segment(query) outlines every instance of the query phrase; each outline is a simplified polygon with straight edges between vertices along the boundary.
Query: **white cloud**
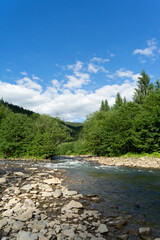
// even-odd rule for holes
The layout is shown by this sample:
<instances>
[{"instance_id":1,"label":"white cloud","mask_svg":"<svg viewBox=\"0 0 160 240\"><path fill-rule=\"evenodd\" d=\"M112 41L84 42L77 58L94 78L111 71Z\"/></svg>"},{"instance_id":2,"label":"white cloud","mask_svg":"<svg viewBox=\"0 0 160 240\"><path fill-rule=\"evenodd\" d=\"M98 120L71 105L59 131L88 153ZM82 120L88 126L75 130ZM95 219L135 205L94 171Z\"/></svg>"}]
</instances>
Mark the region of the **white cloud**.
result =
<instances>
[{"instance_id":1,"label":"white cloud","mask_svg":"<svg viewBox=\"0 0 160 240\"><path fill-rule=\"evenodd\" d=\"M149 58L152 60L153 63L157 58L157 54L159 54L160 49L158 48L157 43L155 38L151 38L153 39L147 41L146 44L147 42L147 47L143 49L135 49L133 52L134 55L138 54L144 57ZM140 61L141 63L145 63L146 61L145 59L141 58Z\"/></svg>"},{"instance_id":2,"label":"white cloud","mask_svg":"<svg viewBox=\"0 0 160 240\"><path fill-rule=\"evenodd\" d=\"M8 68L6 68L7 73L8 72L12 72L12 70Z\"/></svg>"},{"instance_id":3,"label":"white cloud","mask_svg":"<svg viewBox=\"0 0 160 240\"><path fill-rule=\"evenodd\" d=\"M97 57L94 57L90 60L95 62L102 63L109 62L111 60L107 58L108 59L105 59Z\"/></svg>"},{"instance_id":4,"label":"white cloud","mask_svg":"<svg viewBox=\"0 0 160 240\"><path fill-rule=\"evenodd\" d=\"M68 80L66 84L64 84L64 88L67 88L72 90L81 88L83 85L87 85L90 81L90 75L87 73L85 73L75 72L74 75L66 75L66 76Z\"/></svg>"},{"instance_id":5,"label":"white cloud","mask_svg":"<svg viewBox=\"0 0 160 240\"><path fill-rule=\"evenodd\" d=\"M80 61L76 61L76 64L71 65L67 65L67 66L69 70L74 70L72 71L77 72L81 70L83 66L84 63Z\"/></svg>"},{"instance_id":6,"label":"white cloud","mask_svg":"<svg viewBox=\"0 0 160 240\"><path fill-rule=\"evenodd\" d=\"M19 73L25 76L27 76L28 75L26 71L24 71L22 72Z\"/></svg>"},{"instance_id":7,"label":"white cloud","mask_svg":"<svg viewBox=\"0 0 160 240\"><path fill-rule=\"evenodd\" d=\"M32 79L36 80L40 80L41 79L33 74L32 75Z\"/></svg>"},{"instance_id":8,"label":"white cloud","mask_svg":"<svg viewBox=\"0 0 160 240\"><path fill-rule=\"evenodd\" d=\"M69 121L75 121L84 120L87 115L99 109L102 100L107 99L110 105L114 104L114 100L117 92L121 92L120 93L122 97L126 96L130 100L132 96L137 83L133 82L125 81L121 84L106 85L92 92L87 91L82 89L76 89L73 93L68 89L63 89L59 94L56 88L60 87L59 83L56 79L52 80L50 88L49 86L44 92L41 86L35 83L29 78L25 77L26 78L18 80L16 84L11 84L4 82L0 81L0 88L1 90L0 95L0 99L2 96L4 100L42 114L48 114L55 117L58 113L62 119ZM80 78L89 78L86 76L80 76Z\"/></svg>"},{"instance_id":9,"label":"white cloud","mask_svg":"<svg viewBox=\"0 0 160 240\"><path fill-rule=\"evenodd\" d=\"M95 64L89 63L88 66L88 72L93 73L97 73L99 71L99 67L94 65Z\"/></svg>"},{"instance_id":10,"label":"white cloud","mask_svg":"<svg viewBox=\"0 0 160 240\"><path fill-rule=\"evenodd\" d=\"M42 89L41 85L38 84L29 78L27 77L22 78L24 79L17 80L17 84L21 86L25 87L29 89L33 89L37 90L42 91Z\"/></svg>"},{"instance_id":11,"label":"white cloud","mask_svg":"<svg viewBox=\"0 0 160 240\"><path fill-rule=\"evenodd\" d=\"M121 69L117 70L115 75L116 75L121 78L126 77L126 78L130 78L135 81L139 80L138 79L139 76L140 78L140 74L134 74L133 71L127 70L123 69L125 68L119 68Z\"/></svg>"}]
</instances>

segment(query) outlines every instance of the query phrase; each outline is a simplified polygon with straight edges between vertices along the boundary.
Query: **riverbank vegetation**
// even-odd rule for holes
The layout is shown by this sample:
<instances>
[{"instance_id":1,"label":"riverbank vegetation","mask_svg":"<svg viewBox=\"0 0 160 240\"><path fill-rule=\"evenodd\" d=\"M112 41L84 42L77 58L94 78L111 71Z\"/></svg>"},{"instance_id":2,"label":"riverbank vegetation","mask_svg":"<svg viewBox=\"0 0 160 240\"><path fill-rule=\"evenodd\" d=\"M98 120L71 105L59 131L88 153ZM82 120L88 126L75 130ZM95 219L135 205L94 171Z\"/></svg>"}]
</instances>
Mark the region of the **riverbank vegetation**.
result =
<instances>
[{"instance_id":1,"label":"riverbank vegetation","mask_svg":"<svg viewBox=\"0 0 160 240\"><path fill-rule=\"evenodd\" d=\"M137 83L137 87L134 93L133 100L127 102L126 99L121 97L120 93L117 93L115 104L111 107L109 107L107 99L102 100L100 109L87 117L86 121L82 124L74 123L67 123L57 118L53 118L47 115L41 115L33 112L5 102L1 99L0 103L0 157L7 158L17 157L21 158L24 157L29 158L33 157L40 158L48 158L57 155L64 155L95 154L99 156L116 156L123 155L127 153L134 153L140 154L144 153L155 154L160 151L160 83L158 79L155 84L150 83L150 78L145 71L142 71Z\"/></svg>"}]
</instances>

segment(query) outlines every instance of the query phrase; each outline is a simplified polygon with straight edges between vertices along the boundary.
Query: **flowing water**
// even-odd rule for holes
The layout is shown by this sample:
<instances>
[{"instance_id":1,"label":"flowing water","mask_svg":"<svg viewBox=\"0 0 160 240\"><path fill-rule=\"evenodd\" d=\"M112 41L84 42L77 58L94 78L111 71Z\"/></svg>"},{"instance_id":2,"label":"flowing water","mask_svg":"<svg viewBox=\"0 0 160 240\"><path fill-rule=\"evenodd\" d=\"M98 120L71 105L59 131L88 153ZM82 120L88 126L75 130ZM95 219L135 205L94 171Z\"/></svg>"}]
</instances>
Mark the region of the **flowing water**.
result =
<instances>
[{"instance_id":1,"label":"flowing water","mask_svg":"<svg viewBox=\"0 0 160 240\"><path fill-rule=\"evenodd\" d=\"M84 161L78 159L62 158L58 158L48 163L44 162L34 163L31 165L40 165L48 168L57 169L66 169L68 173L69 177L72 180L69 184L71 189L77 190L83 194L92 195L97 195L105 200L97 204L96 207L102 212L107 215L118 212L119 215L127 212L133 216L137 221L137 225L140 226L140 220L145 219L147 222L147 226L150 226L156 234L160 235L160 170L135 169L133 168L121 167L101 166L97 164L92 162Z\"/></svg>"},{"instance_id":2,"label":"flowing water","mask_svg":"<svg viewBox=\"0 0 160 240\"><path fill-rule=\"evenodd\" d=\"M56 159L51 163L44 164L45 167L51 168L62 169L66 169L72 181L70 184L70 188L77 190L83 194L98 195L105 200L95 206L101 211L106 214L110 214L118 209L120 213L127 212L136 218L138 224L140 219L145 219L147 222L147 226L149 226L153 229L160 234L160 171L158 170L137 169L133 168L121 167L101 166L95 163L86 161L80 161L77 159L61 158L63 159Z\"/></svg>"}]
</instances>

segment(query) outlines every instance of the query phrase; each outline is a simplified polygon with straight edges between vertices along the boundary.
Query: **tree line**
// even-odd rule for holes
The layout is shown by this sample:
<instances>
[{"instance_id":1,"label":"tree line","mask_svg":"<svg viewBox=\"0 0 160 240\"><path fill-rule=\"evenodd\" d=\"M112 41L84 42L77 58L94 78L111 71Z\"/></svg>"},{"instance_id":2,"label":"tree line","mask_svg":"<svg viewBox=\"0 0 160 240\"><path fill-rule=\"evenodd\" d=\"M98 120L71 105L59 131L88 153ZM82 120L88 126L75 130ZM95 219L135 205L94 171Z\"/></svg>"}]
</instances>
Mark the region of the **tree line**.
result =
<instances>
[{"instance_id":1,"label":"tree line","mask_svg":"<svg viewBox=\"0 0 160 240\"><path fill-rule=\"evenodd\" d=\"M118 91L113 106L109 106L107 99L102 100L99 110L89 115L83 124L71 123L66 123L58 118L53 118L47 115L41 115L33 112L5 102L0 99L0 157L11 158L13 157L20 158L24 157L29 158L47 158L58 155L83 154L95 154L99 156L118 156L129 152L134 153L151 153L160 151L160 82L158 79L154 84L150 82L150 78L143 69L137 82L137 88L135 89L132 101L127 101L125 97L123 99Z\"/></svg>"},{"instance_id":2,"label":"tree line","mask_svg":"<svg viewBox=\"0 0 160 240\"><path fill-rule=\"evenodd\" d=\"M138 79L137 86L134 92L133 99L132 101L126 101L126 98L121 97L120 93L117 93L115 100L115 104L111 107L109 107L107 99L102 101L100 109L87 117L80 137L77 141L70 143L62 143L57 148L59 154L64 153L87 154L94 154L104 156L118 156L129 152L134 153L151 153L160 151L160 83L158 79L155 84L150 83L150 78L143 69Z\"/></svg>"},{"instance_id":3,"label":"tree line","mask_svg":"<svg viewBox=\"0 0 160 240\"><path fill-rule=\"evenodd\" d=\"M10 158L14 157L19 158L33 158L31 157L40 158L48 158L55 155L56 146L63 142L68 141L72 139L71 134L71 129L64 124L61 120L57 118L53 118L47 115L42 115L34 113L33 112L5 102L2 100L0 100L0 157L6 158Z\"/></svg>"}]
</instances>

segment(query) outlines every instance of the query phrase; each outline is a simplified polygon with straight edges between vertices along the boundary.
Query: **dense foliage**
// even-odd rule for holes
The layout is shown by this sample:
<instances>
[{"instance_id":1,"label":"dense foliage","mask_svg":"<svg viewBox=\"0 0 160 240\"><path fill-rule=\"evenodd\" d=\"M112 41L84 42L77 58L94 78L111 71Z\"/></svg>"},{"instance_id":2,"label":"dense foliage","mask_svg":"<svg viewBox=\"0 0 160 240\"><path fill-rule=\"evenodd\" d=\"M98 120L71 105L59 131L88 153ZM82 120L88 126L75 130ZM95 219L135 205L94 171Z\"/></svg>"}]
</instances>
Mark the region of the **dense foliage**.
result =
<instances>
[{"instance_id":1,"label":"dense foliage","mask_svg":"<svg viewBox=\"0 0 160 240\"><path fill-rule=\"evenodd\" d=\"M71 147L72 149L72 153L77 154L82 154L87 153L99 155L116 156L124 154L129 152L134 153L140 153L144 152L148 153L159 152L160 150L160 82L157 80L155 84L150 83L150 79L143 69L138 80L138 84L133 97L133 101L127 102L125 97L123 100L119 93L117 93L114 105L110 109L107 100L102 101L101 105L100 110L90 115L84 123L83 132L79 140L70 145L70 149L69 153L71 153ZM60 155L62 148L65 155L65 149L67 148L67 144L64 146L62 143L58 148L58 152Z\"/></svg>"},{"instance_id":2,"label":"dense foliage","mask_svg":"<svg viewBox=\"0 0 160 240\"><path fill-rule=\"evenodd\" d=\"M53 118L47 115L42 115L36 114L30 111L22 109L17 106L12 105L5 103L2 99L0 102L0 153L1 157L11 158L12 157L27 157L48 158L55 155L55 149L57 145L63 142L71 139L70 133L71 131L64 123L57 118ZM12 112L15 110L16 113Z\"/></svg>"},{"instance_id":3,"label":"dense foliage","mask_svg":"<svg viewBox=\"0 0 160 240\"><path fill-rule=\"evenodd\" d=\"M91 154L111 156L116 156L128 153L147 153L160 152L160 83L158 79L155 84L150 83L150 78L143 70L137 84L137 87L134 92L133 101L127 102L125 97L123 99L118 91L115 99L115 103L110 109L107 99L101 102L100 110L88 116L84 124L78 123L66 123L57 118L53 118L47 115L40 115L11 104L5 103L2 99L0 102L0 157L25 157L48 158L56 155L87 154Z\"/></svg>"}]
</instances>

